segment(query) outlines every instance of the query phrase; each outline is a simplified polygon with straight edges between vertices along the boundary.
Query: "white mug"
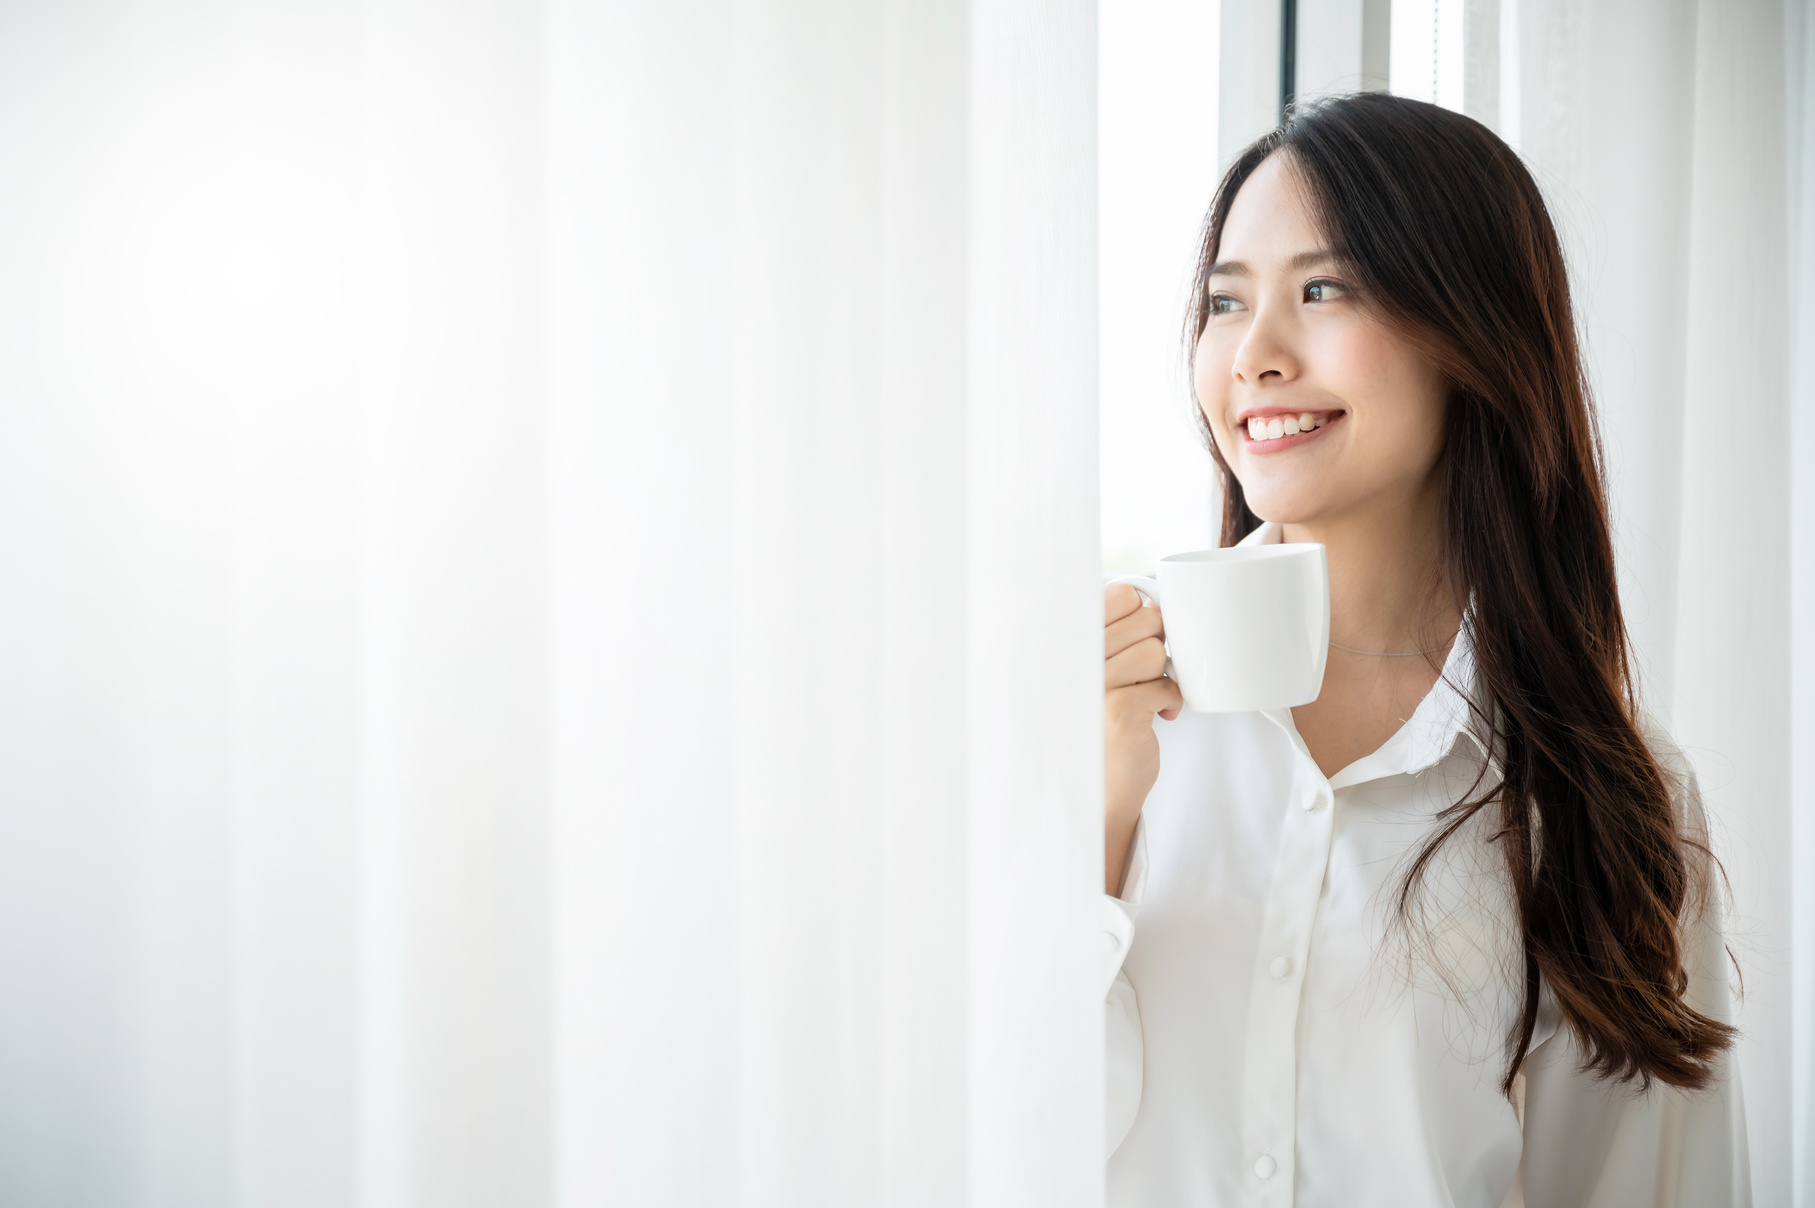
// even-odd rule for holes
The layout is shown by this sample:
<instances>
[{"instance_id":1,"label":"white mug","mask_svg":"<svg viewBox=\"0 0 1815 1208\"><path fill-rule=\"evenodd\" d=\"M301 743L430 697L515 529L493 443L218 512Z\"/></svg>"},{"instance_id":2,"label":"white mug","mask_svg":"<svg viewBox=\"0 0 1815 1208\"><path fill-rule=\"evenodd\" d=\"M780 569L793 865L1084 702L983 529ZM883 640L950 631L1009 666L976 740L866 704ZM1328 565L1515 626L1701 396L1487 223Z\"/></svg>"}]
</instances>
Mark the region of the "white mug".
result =
<instances>
[{"instance_id":1,"label":"white mug","mask_svg":"<svg viewBox=\"0 0 1815 1208\"><path fill-rule=\"evenodd\" d=\"M1157 604L1162 612L1168 658L1165 673L1180 685L1186 709L1211 713L1283 708L1311 703L1319 696L1328 652L1330 604L1325 546L1311 542L1230 547L1176 554L1160 559L1157 577L1124 574L1105 584L1126 583Z\"/></svg>"}]
</instances>

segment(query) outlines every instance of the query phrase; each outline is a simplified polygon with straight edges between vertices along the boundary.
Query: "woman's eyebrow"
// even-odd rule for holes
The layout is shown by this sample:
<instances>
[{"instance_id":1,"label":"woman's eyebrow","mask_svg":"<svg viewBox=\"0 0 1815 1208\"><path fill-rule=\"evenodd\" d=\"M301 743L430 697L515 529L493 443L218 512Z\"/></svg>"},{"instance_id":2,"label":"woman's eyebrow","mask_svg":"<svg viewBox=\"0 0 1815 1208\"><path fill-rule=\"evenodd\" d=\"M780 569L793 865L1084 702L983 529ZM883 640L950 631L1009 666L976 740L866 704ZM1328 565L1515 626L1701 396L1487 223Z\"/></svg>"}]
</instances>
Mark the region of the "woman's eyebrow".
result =
<instances>
[{"instance_id":1,"label":"woman's eyebrow","mask_svg":"<svg viewBox=\"0 0 1815 1208\"><path fill-rule=\"evenodd\" d=\"M1320 248L1296 254L1289 262L1289 267L1295 270L1300 270L1326 263L1336 263L1340 258L1332 251L1325 248Z\"/></svg>"},{"instance_id":2,"label":"woman's eyebrow","mask_svg":"<svg viewBox=\"0 0 1815 1208\"><path fill-rule=\"evenodd\" d=\"M1340 258L1331 249L1319 248L1295 254L1286 264L1289 269L1296 271L1322 264L1339 262ZM1215 262L1209 270L1207 277L1227 276L1251 278L1255 275L1251 267L1245 262L1237 260Z\"/></svg>"}]
</instances>

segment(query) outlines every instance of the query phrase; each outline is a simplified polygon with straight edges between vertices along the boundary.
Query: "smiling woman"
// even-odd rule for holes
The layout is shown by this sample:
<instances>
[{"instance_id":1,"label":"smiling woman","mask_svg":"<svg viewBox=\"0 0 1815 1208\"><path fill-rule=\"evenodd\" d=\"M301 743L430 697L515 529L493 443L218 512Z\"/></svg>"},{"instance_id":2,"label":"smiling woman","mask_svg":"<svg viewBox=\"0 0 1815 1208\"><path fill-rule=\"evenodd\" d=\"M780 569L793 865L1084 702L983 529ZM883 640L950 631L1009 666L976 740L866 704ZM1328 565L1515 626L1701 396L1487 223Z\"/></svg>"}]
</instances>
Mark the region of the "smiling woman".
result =
<instances>
[{"instance_id":1,"label":"smiling woman","mask_svg":"<svg viewBox=\"0 0 1815 1208\"><path fill-rule=\"evenodd\" d=\"M1534 181L1511 150L1479 122L1422 102L1365 94L1305 108L1236 158L1210 210L1187 329L1198 406L1224 486L1223 545L1315 541L1328 550L1332 653L1320 695L1309 705L1254 714L1180 714L1178 690L1163 675L1163 617L1112 586L1106 599L1107 900L1111 1203L1475 1204L1747 1203L1725 963L1698 789L1677 748L1636 706L1595 432L1558 240Z\"/></svg>"}]
</instances>

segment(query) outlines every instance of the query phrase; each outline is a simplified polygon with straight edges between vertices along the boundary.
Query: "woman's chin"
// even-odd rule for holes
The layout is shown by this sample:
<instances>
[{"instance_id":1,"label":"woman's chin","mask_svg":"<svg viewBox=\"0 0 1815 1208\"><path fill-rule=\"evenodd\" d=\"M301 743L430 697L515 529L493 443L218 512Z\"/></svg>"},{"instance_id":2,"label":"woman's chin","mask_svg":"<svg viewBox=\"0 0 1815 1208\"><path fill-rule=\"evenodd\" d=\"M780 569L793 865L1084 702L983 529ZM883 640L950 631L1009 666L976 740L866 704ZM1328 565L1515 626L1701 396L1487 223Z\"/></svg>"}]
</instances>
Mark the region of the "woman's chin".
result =
<instances>
[{"instance_id":1,"label":"woman's chin","mask_svg":"<svg viewBox=\"0 0 1815 1208\"><path fill-rule=\"evenodd\" d=\"M1271 492L1249 493L1243 491L1250 510L1263 521L1294 525L1314 523L1328 511L1323 500L1306 499L1302 494L1290 492L1275 493Z\"/></svg>"}]
</instances>

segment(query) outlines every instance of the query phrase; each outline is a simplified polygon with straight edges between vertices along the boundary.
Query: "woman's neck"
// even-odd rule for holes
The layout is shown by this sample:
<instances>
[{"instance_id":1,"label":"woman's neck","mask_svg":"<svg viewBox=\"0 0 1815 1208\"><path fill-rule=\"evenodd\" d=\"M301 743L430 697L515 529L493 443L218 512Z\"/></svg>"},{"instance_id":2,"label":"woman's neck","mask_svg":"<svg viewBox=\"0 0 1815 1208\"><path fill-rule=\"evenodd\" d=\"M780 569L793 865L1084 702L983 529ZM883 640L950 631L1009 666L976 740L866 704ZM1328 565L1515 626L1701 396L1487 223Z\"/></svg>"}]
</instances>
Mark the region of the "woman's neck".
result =
<instances>
[{"instance_id":1,"label":"woman's neck","mask_svg":"<svg viewBox=\"0 0 1815 1208\"><path fill-rule=\"evenodd\" d=\"M1367 512L1284 526L1284 540L1319 542L1326 546L1330 577L1332 642L1346 647L1373 652L1416 652L1445 644L1459 626L1460 612L1442 574L1440 553L1442 530L1441 495L1433 490L1401 503L1372 507Z\"/></svg>"}]
</instances>

